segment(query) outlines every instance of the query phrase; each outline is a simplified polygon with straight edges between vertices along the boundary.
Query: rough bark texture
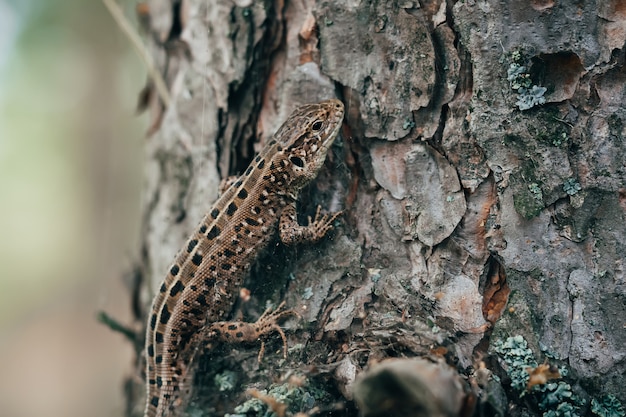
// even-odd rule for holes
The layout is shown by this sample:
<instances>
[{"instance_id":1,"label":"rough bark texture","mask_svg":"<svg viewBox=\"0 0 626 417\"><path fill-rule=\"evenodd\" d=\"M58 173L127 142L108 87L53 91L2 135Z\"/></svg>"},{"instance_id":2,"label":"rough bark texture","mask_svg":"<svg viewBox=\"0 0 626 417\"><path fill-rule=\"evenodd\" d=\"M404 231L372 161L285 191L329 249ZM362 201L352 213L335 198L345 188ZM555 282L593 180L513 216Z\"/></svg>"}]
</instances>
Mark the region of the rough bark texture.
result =
<instances>
[{"instance_id":1,"label":"rough bark texture","mask_svg":"<svg viewBox=\"0 0 626 417\"><path fill-rule=\"evenodd\" d=\"M286 363L276 353L280 340L273 340L262 364L255 363L258 346L230 346L202 358L192 413L211 416L230 411L245 400L244 389L254 383L261 390L290 373L307 376L307 386L325 391L317 406L352 398L354 378L365 368L384 357L442 357L456 367L471 392L464 409L485 414L541 414L557 409L542 405L541 392L520 400L511 366L497 346L513 336L523 335L537 364L547 360L561 369L562 379L579 400L577 414L589 413L591 401L610 394L626 402L626 357L624 257L626 242L625 62L626 6L619 0L556 2L549 0L510 1L270 1L192 0L180 3L167 0L151 0L150 7L155 50L171 87L172 100L148 141L142 276L137 315L143 321L153 293L178 249L216 196L220 178L239 173L297 104L338 96L346 105L347 115L342 140L334 147L318 180L303 194L301 208L308 215L318 203L330 211L345 209L342 224L332 238L316 246L288 248L275 244L248 279L250 321L263 310L266 300L283 301L302 312L302 320L287 323L291 352ZM231 369L238 375L234 390L218 392L213 377ZM140 415L142 386L131 384L131 414ZM337 415L357 415L350 402Z\"/></svg>"}]
</instances>

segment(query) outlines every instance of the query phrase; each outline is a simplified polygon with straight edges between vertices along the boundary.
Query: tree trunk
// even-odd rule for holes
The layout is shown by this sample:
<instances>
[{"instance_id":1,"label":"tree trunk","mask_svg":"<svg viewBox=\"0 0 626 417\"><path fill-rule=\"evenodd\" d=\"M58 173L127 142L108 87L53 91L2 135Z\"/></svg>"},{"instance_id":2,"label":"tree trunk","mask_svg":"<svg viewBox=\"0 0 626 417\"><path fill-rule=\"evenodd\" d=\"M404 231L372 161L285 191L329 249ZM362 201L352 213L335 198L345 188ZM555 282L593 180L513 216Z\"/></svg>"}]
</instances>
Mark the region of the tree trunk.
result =
<instances>
[{"instance_id":1,"label":"tree trunk","mask_svg":"<svg viewBox=\"0 0 626 417\"><path fill-rule=\"evenodd\" d=\"M355 377L382 359L422 357L450 364L463 376L463 410L440 415L528 415L563 412L568 406L578 415L626 401L626 356L624 258L626 250L625 80L626 7L618 0L575 2L532 1L350 1L152 0L149 5L153 49L168 84L172 101L155 118L154 132L146 143L147 153L143 246L137 302L137 321L145 324L151 299L179 248L214 201L221 178L240 173L296 105L338 96L347 106L343 131L317 180L301 195L300 212L311 215L318 203L328 211L345 210L339 228L320 244L287 248L276 242L257 264L245 285L252 296L243 309L251 321L271 302L285 301L303 317L286 323L290 351L287 361L282 361L280 337L270 338L263 362L257 363L258 346L225 346L206 353L199 362L190 415L223 415L246 401L245 388L287 384L288 375L299 375L305 399L281 398L293 412L336 407L335 415L356 415L365 402L353 388ZM527 367L547 375L538 365L545 361L553 366L551 383L535 385L520 399L528 383ZM129 415L142 415L144 386L131 382ZM393 410L367 410L365 415L393 415ZM138 374L143 367L139 351Z\"/></svg>"}]
</instances>

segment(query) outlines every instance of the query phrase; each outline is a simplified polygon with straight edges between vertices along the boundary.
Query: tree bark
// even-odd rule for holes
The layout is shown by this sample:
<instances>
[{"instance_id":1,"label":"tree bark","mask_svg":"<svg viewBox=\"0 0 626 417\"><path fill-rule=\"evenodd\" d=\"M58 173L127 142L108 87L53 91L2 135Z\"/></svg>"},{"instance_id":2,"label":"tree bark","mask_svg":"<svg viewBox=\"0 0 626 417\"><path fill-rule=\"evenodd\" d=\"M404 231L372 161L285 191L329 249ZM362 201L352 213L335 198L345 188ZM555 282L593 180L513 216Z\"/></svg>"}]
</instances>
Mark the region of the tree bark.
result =
<instances>
[{"instance_id":1,"label":"tree bark","mask_svg":"<svg viewBox=\"0 0 626 417\"><path fill-rule=\"evenodd\" d=\"M291 351L286 362L281 361L279 338L271 339L262 364L255 362L259 346L226 346L201 357L191 413L222 415L245 401L245 387L266 388L290 374L301 375L321 408L345 402L336 415L357 415L352 386L359 373L386 357L426 357L453 365L466 383L464 413L539 415L567 402L582 416L610 394L626 402L626 356L624 258L626 250L625 80L626 7L618 0L573 3L533 0L526 2L474 1L342 1L150 0L152 46L170 87L171 105L156 113L154 132L147 142L143 246L136 308L138 323L144 324L152 297L179 248L215 199L220 179L241 173L258 150L298 104L338 97L346 104L345 126L318 179L302 193L301 212L312 214L317 203L329 211L345 210L340 228L321 244L286 248L276 242L258 264L245 284L252 297L242 309L251 321L271 302L284 301L303 316L286 324ZM563 396L553 408L541 405L543 392L521 399L502 342L522 335L536 363L547 361L557 367L573 396ZM141 415L143 386L130 383L129 414ZM219 392L213 379L231 369L237 374L235 389Z\"/></svg>"}]
</instances>

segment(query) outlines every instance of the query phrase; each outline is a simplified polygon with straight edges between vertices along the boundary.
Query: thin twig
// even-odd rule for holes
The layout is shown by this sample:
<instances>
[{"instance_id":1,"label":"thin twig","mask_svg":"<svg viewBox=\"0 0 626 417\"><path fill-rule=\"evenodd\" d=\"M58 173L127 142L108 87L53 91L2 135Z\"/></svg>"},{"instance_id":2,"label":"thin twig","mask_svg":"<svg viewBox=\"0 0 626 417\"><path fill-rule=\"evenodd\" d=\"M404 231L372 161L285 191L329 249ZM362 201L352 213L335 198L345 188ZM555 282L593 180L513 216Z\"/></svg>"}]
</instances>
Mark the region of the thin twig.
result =
<instances>
[{"instance_id":1,"label":"thin twig","mask_svg":"<svg viewBox=\"0 0 626 417\"><path fill-rule=\"evenodd\" d=\"M123 335L135 345L138 341L137 333L128 327L123 325L118 321L103 311L99 311L97 315L97 320L101 323L108 327L112 331L120 333Z\"/></svg>"},{"instance_id":2,"label":"thin twig","mask_svg":"<svg viewBox=\"0 0 626 417\"><path fill-rule=\"evenodd\" d=\"M170 96L167 87L163 78L159 71L157 70L152 57L143 44L139 36L130 23L117 3L113 0L102 0L112 16L120 28L129 39L137 51L146 66L150 77L153 81L160 97L166 107L168 107L170 102Z\"/></svg>"}]
</instances>

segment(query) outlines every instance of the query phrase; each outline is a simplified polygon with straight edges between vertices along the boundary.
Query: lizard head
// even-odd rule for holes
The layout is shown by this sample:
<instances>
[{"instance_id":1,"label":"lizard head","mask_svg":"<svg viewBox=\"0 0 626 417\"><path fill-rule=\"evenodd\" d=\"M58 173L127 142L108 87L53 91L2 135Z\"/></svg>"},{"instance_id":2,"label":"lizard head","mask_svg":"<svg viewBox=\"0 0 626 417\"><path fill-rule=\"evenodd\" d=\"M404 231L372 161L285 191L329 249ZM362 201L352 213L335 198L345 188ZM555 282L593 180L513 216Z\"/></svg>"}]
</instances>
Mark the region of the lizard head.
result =
<instances>
[{"instance_id":1,"label":"lizard head","mask_svg":"<svg viewBox=\"0 0 626 417\"><path fill-rule=\"evenodd\" d=\"M325 160L328 150L335 139L340 129L344 115L344 106L339 100L331 99L320 103L301 106L295 110L275 134L278 150L276 156L281 160L274 166L280 166L282 171L288 176L287 180L294 188L299 189L316 177Z\"/></svg>"}]
</instances>

